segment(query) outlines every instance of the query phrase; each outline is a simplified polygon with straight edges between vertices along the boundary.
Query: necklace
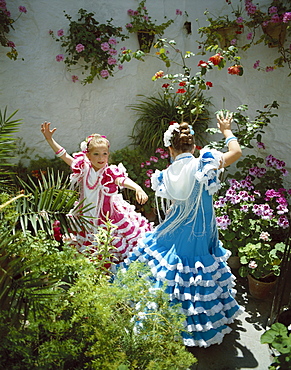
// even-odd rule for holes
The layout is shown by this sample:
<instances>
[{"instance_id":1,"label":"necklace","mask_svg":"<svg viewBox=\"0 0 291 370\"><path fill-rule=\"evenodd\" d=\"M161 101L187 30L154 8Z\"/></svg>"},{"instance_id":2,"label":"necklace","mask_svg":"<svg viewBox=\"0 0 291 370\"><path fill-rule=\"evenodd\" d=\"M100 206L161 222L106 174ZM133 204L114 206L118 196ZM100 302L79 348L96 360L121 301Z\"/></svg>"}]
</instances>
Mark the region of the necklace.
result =
<instances>
[{"instance_id":1,"label":"necklace","mask_svg":"<svg viewBox=\"0 0 291 370\"><path fill-rule=\"evenodd\" d=\"M103 171L99 170L98 172L100 171L100 173L98 174L96 182L92 185L89 184L89 175L91 169L92 169L91 165L88 172L87 171L86 180L86 184L89 189L92 190L96 188L103 172Z\"/></svg>"}]
</instances>

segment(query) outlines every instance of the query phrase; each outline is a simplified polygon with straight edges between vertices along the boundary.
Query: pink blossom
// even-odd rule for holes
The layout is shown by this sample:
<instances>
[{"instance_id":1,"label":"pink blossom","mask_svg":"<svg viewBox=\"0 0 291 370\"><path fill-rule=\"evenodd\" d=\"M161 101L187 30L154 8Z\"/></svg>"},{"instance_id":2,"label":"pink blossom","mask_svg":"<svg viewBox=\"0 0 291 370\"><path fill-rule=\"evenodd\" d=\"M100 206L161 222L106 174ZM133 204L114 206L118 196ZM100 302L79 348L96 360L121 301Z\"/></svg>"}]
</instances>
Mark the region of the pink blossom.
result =
<instances>
[{"instance_id":1,"label":"pink blossom","mask_svg":"<svg viewBox=\"0 0 291 370\"><path fill-rule=\"evenodd\" d=\"M122 51L126 50L128 49L124 46L119 49Z\"/></svg>"},{"instance_id":2,"label":"pink blossom","mask_svg":"<svg viewBox=\"0 0 291 370\"><path fill-rule=\"evenodd\" d=\"M141 168L144 168L145 164L142 162L140 165Z\"/></svg>"},{"instance_id":3,"label":"pink blossom","mask_svg":"<svg viewBox=\"0 0 291 370\"><path fill-rule=\"evenodd\" d=\"M182 15L183 14L181 10L180 9L176 9L176 15Z\"/></svg>"},{"instance_id":4,"label":"pink blossom","mask_svg":"<svg viewBox=\"0 0 291 370\"><path fill-rule=\"evenodd\" d=\"M243 18L242 17L238 17L236 20L237 25L238 24L242 24L243 22Z\"/></svg>"},{"instance_id":5,"label":"pink blossom","mask_svg":"<svg viewBox=\"0 0 291 370\"><path fill-rule=\"evenodd\" d=\"M278 220L278 225L284 229L289 227L289 222L286 216L287 215L281 215Z\"/></svg>"},{"instance_id":6,"label":"pink blossom","mask_svg":"<svg viewBox=\"0 0 291 370\"><path fill-rule=\"evenodd\" d=\"M272 72L274 69L275 68L271 66L267 66L265 70L267 71L265 72Z\"/></svg>"},{"instance_id":7,"label":"pink blossom","mask_svg":"<svg viewBox=\"0 0 291 370\"><path fill-rule=\"evenodd\" d=\"M128 9L127 13L129 14L127 15L133 16L134 14L134 10L130 9Z\"/></svg>"},{"instance_id":8,"label":"pink blossom","mask_svg":"<svg viewBox=\"0 0 291 370\"><path fill-rule=\"evenodd\" d=\"M149 188L151 186L151 182L150 179L146 179L144 183L147 188Z\"/></svg>"},{"instance_id":9,"label":"pink blossom","mask_svg":"<svg viewBox=\"0 0 291 370\"><path fill-rule=\"evenodd\" d=\"M150 161L146 161L145 163L148 167L149 165L150 167L151 163Z\"/></svg>"},{"instance_id":10,"label":"pink blossom","mask_svg":"<svg viewBox=\"0 0 291 370\"><path fill-rule=\"evenodd\" d=\"M133 27L134 26L130 23L129 23L124 26L128 29Z\"/></svg>"},{"instance_id":11,"label":"pink blossom","mask_svg":"<svg viewBox=\"0 0 291 370\"><path fill-rule=\"evenodd\" d=\"M119 64L118 67L119 70L122 70L123 69L123 65L121 64Z\"/></svg>"},{"instance_id":12,"label":"pink blossom","mask_svg":"<svg viewBox=\"0 0 291 370\"><path fill-rule=\"evenodd\" d=\"M269 14L273 14L278 12L278 10L276 6L271 6L269 9Z\"/></svg>"},{"instance_id":13,"label":"pink blossom","mask_svg":"<svg viewBox=\"0 0 291 370\"><path fill-rule=\"evenodd\" d=\"M151 177L152 173L153 175L153 171L154 170L150 169L146 171L146 175L149 177Z\"/></svg>"},{"instance_id":14,"label":"pink blossom","mask_svg":"<svg viewBox=\"0 0 291 370\"><path fill-rule=\"evenodd\" d=\"M110 48L109 53L111 56L116 55L117 55L118 51L117 53L117 50L113 49L111 49Z\"/></svg>"},{"instance_id":15,"label":"pink blossom","mask_svg":"<svg viewBox=\"0 0 291 370\"><path fill-rule=\"evenodd\" d=\"M7 44L8 47L15 48L16 45L15 44L13 41L8 41Z\"/></svg>"},{"instance_id":16,"label":"pink blossom","mask_svg":"<svg viewBox=\"0 0 291 370\"><path fill-rule=\"evenodd\" d=\"M150 161L155 162L155 163L158 162L158 158L154 156L151 156L150 159Z\"/></svg>"},{"instance_id":17,"label":"pink blossom","mask_svg":"<svg viewBox=\"0 0 291 370\"><path fill-rule=\"evenodd\" d=\"M271 235L267 232L261 232L260 236L258 237L261 239L265 241L268 241L270 236Z\"/></svg>"},{"instance_id":18,"label":"pink blossom","mask_svg":"<svg viewBox=\"0 0 291 370\"><path fill-rule=\"evenodd\" d=\"M224 215L222 216L216 217L217 227L223 230L226 230L231 223L230 219L229 219L228 215Z\"/></svg>"},{"instance_id":19,"label":"pink blossom","mask_svg":"<svg viewBox=\"0 0 291 370\"><path fill-rule=\"evenodd\" d=\"M230 45L236 45L237 41L237 39L232 39L230 43L232 44Z\"/></svg>"},{"instance_id":20,"label":"pink blossom","mask_svg":"<svg viewBox=\"0 0 291 370\"><path fill-rule=\"evenodd\" d=\"M109 76L109 72L106 70L101 70L100 74L102 78L107 78Z\"/></svg>"},{"instance_id":21,"label":"pink blossom","mask_svg":"<svg viewBox=\"0 0 291 370\"><path fill-rule=\"evenodd\" d=\"M65 30L61 29L57 31L57 34L59 37L64 35L64 31Z\"/></svg>"},{"instance_id":22,"label":"pink blossom","mask_svg":"<svg viewBox=\"0 0 291 370\"><path fill-rule=\"evenodd\" d=\"M117 62L118 61L114 58L113 57L109 57L107 61L109 65L115 65Z\"/></svg>"},{"instance_id":23,"label":"pink blossom","mask_svg":"<svg viewBox=\"0 0 291 370\"><path fill-rule=\"evenodd\" d=\"M265 149L265 146L263 142L257 142L257 147L261 149Z\"/></svg>"},{"instance_id":24,"label":"pink blossom","mask_svg":"<svg viewBox=\"0 0 291 370\"><path fill-rule=\"evenodd\" d=\"M83 44L80 43L76 45L76 48L75 48L78 53L82 52L85 48Z\"/></svg>"},{"instance_id":25,"label":"pink blossom","mask_svg":"<svg viewBox=\"0 0 291 370\"><path fill-rule=\"evenodd\" d=\"M97 36L96 41L100 42L102 40L100 39L102 38L98 37Z\"/></svg>"},{"instance_id":26,"label":"pink blossom","mask_svg":"<svg viewBox=\"0 0 291 370\"><path fill-rule=\"evenodd\" d=\"M111 45L117 45L117 41L114 37L110 37L112 38L109 38L108 43Z\"/></svg>"},{"instance_id":27,"label":"pink blossom","mask_svg":"<svg viewBox=\"0 0 291 370\"><path fill-rule=\"evenodd\" d=\"M106 42L105 42L101 44L101 49L104 51L108 51L110 49L110 45Z\"/></svg>"},{"instance_id":28,"label":"pink blossom","mask_svg":"<svg viewBox=\"0 0 291 370\"><path fill-rule=\"evenodd\" d=\"M247 37L246 35L247 40L251 40L253 35L253 33L251 32L247 34Z\"/></svg>"},{"instance_id":29,"label":"pink blossom","mask_svg":"<svg viewBox=\"0 0 291 370\"><path fill-rule=\"evenodd\" d=\"M286 12L285 14L284 12L283 18L283 22L286 23L290 21L291 21L291 12Z\"/></svg>"},{"instance_id":30,"label":"pink blossom","mask_svg":"<svg viewBox=\"0 0 291 370\"><path fill-rule=\"evenodd\" d=\"M74 82L74 83L79 80L78 76L74 75L72 75L71 79L72 77L72 82Z\"/></svg>"},{"instance_id":31,"label":"pink blossom","mask_svg":"<svg viewBox=\"0 0 291 370\"><path fill-rule=\"evenodd\" d=\"M58 54L56 57L56 61L59 62L64 60L64 55L62 54Z\"/></svg>"},{"instance_id":32,"label":"pink blossom","mask_svg":"<svg viewBox=\"0 0 291 370\"><path fill-rule=\"evenodd\" d=\"M271 18L270 22L275 23L279 23L283 20L281 18L278 14L274 14Z\"/></svg>"},{"instance_id":33,"label":"pink blossom","mask_svg":"<svg viewBox=\"0 0 291 370\"><path fill-rule=\"evenodd\" d=\"M20 12L25 13L27 13L27 10L25 6L19 6L18 8Z\"/></svg>"},{"instance_id":34,"label":"pink blossom","mask_svg":"<svg viewBox=\"0 0 291 370\"><path fill-rule=\"evenodd\" d=\"M261 60L258 60L254 63L253 68L256 69L259 67L260 61Z\"/></svg>"}]
</instances>

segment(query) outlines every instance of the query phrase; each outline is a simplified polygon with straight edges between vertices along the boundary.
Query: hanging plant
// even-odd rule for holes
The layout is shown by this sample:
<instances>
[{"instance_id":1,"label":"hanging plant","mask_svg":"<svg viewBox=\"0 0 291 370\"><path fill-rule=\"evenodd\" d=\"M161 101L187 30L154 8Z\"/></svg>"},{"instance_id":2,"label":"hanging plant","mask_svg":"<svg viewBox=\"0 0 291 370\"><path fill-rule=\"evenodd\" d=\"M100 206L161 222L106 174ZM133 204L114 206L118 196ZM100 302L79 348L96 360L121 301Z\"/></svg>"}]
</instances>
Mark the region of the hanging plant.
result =
<instances>
[{"instance_id":1,"label":"hanging plant","mask_svg":"<svg viewBox=\"0 0 291 370\"><path fill-rule=\"evenodd\" d=\"M60 42L65 51L66 57L63 53L56 56L56 61L60 62L64 61L67 66L68 71L72 72L72 66L79 66L82 70L82 74L87 76L81 81L83 84L92 83L95 78L107 79L109 76L113 76L116 71L123 69L122 61L120 61L122 54L122 47L118 52L117 47L119 40L123 41L129 37L122 33L122 28L113 26L111 19L102 24L94 19L94 13L89 13L83 9L78 10L79 18L75 22L69 14L64 15L69 21L69 26L67 34L61 29L57 31L57 38L52 30L49 31L50 35L58 42ZM80 79L76 74L72 74L72 81L75 82Z\"/></svg>"},{"instance_id":2,"label":"hanging plant","mask_svg":"<svg viewBox=\"0 0 291 370\"><path fill-rule=\"evenodd\" d=\"M18 56L18 52L17 52L15 43L12 41L8 39L7 35L10 31L11 29L15 30L13 25L18 19L22 14L27 12L26 8L23 6L19 6L18 9L20 13L16 19L11 18L11 13L7 9L6 2L5 0L1 0L0 3L0 42L2 46L10 48L10 51L6 53L6 56L10 58L12 60L16 60Z\"/></svg>"}]
</instances>

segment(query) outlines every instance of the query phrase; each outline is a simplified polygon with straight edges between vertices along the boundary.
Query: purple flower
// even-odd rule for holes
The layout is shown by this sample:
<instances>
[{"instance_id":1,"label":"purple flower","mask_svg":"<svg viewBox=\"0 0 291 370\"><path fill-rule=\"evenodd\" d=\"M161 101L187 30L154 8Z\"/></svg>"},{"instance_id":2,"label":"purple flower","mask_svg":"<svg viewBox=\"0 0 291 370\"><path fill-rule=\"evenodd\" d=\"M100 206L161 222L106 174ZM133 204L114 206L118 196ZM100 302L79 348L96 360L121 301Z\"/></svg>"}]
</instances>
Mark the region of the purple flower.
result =
<instances>
[{"instance_id":1,"label":"purple flower","mask_svg":"<svg viewBox=\"0 0 291 370\"><path fill-rule=\"evenodd\" d=\"M59 62L64 60L64 55L62 54L58 54L56 57L56 61Z\"/></svg>"},{"instance_id":2,"label":"purple flower","mask_svg":"<svg viewBox=\"0 0 291 370\"><path fill-rule=\"evenodd\" d=\"M291 12L286 12L285 14L284 12L283 18L283 22L286 23L290 21L291 21Z\"/></svg>"},{"instance_id":3,"label":"purple flower","mask_svg":"<svg viewBox=\"0 0 291 370\"><path fill-rule=\"evenodd\" d=\"M111 49L110 48L109 53L111 56L116 55L117 55L118 51L117 53L117 50L113 49Z\"/></svg>"},{"instance_id":4,"label":"purple flower","mask_svg":"<svg viewBox=\"0 0 291 370\"><path fill-rule=\"evenodd\" d=\"M248 39L246 40L251 40L253 36L253 33L251 32L249 33L248 33L246 37Z\"/></svg>"},{"instance_id":5,"label":"purple flower","mask_svg":"<svg viewBox=\"0 0 291 370\"><path fill-rule=\"evenodd\" d=\"M265 144L262 142L257 142L257 147L261 149L265 149Z\"/></svg>"},{"instance_id":6,"label":"purple flower","mask_svg":"<svg viewBox=\"0 0 291 370\"><path fill-rule=\"evenodd\" d=\"M232 45L236 45L237 41L237 39L232 39L230 43Z\"/></svg>"},{"instance_id":7,"label":"purple flower","mask_svg":"<svg viewBox=\"0 0 291 370\"><path fill-rule=\"evenodd\" d=\"M109 65L115 65L117 62L118 61L114 58L113 57L109 57L107 61Z\"/></svg>"},{"instance_id":8,"label":"purple flower","mask_svg":"<svg viewBox=\"0 0 291 370\"><path fill-rule=\"evenodd\" d=\"M237 18L236 21L237 24L242 24L243 23L243 19L241 16Z\"/></svg>"},{"instance_id":9,"label":"purple flower","mask_svg":"<svg viewBox=\"0 0 291 370\"><path fill-rule=\"evenodd\" d=\"M25 13L27 13L27 10L25 6L19 6L18 8L20 12Z\"/></svg>"},{"instance_id":10,"label":"purple flower","mask_svg":"<svg viewBox=\"0 0 291 370\"><path fill-rule=\"evenodd\" d=\"M129 29L133 27L134 26L130 23L129 23L124 26L128 29Z\"/></svg>"},{"instance_id":11,"label":"purple flower","mask_svg":"<svg viewBox=\"0 0 291 370\"><path fill-rule=\"evenodd\" d=\"M289 227L289 222L286 216L287 215L281 215L278 220L278 225L284 229Z\"/></svg>"},{"instance_id":12,"label":"purple flower","mask_svg":"<svg viewBox=\"0 0 291 370\"><path fill-rule=\"evenodd\" d=\"M182 15L183 14L181 10L177 9L176 10L176 15Z\"/></svg>"},{"instance_id":13,"label":"purple flower","mask_svg":"<svg viewBox=\"0 0 291 370\"><path fill-rule=\"evenodd\" d=\"M72 77L72 82L74 82L74 83L79 80L78 76L74 75L72 75L71 79Z\"/></svg>"},{"instance_id":14,"label":"purple flower","mask_svg":"<svg viewBox=\"0 0 291 370\"><path fill-rule=\"evenodd\" d=\"M85 48L83 44L80 43L76 45L76 48L75 48L78 53L82 52Z\"/></svg>"},{"instance_id":15,"label":"purple flower","mask_svg":"<svg viewBox=\"0 0 291 370\"><path fill-rule=\"evenodd\" d=\"M222 216L216 217L217 227L223 230L226 230L231 223L230 219L229 219L228 215L224 215Z\"/></svg>"},{"instance_id":16,"label":"purple flower","mask_svg":"<svg viewBox=\"0 0 291 370\"><path fill-rule=\"evenodd\" d=\"M278 10L276 6L271 6L269 9L269 14L273 14L278 12Z\"/></svg>"},{"instance_id":17,"label":"purple flower","mask_svg":"<svg viewBox=\"0 0 291 370\"><path fill-rule=\"evenodd\" d=\"M109 76L109 72L106 70L101 70L100 74L102 78L107 78Z\"/></svg>"},{"instance_id":18,"label":"purple flower","mask_svg":"<svg viewBox=\"0 0 291 370\"><path fill-rule=\"evenodd\" d=\"M275 23L280 23L282 21L280 16L278 14L274 14L271 18L270 22Z\"/></svg>"},{"instance_id":19,"label":"purple flower","mask_svg":"<svg viewBox=\"0 0 291 370\"><path fill-rule=\"evenodd\" d=\"M247 205L242 205L240 209L241 211L246 213L247 211L248 213L249 207L248 205Z\"/></svg>"},{"instance_id":20,"label":"purple flower","mask_svg":"<svg viewBox=\"0 0 291 370\"><path fill-rule=\"evenodd\" d=\"M127 13L129 14L127 15L133 16L134 14L134 10L130 9L128 9Z\"/></svg>"},{"instance_id":21,"label":"purple flower","mask_svg":"<svg viewBox=\"0 0 291 370\"><path fill-rule=\"evenodd\" d=\"M100 41L99 42L102 40L100 39L102 38L98 37L97 36L96 41Z\"/></svg>"},{"instance_id":22,"label":"purple flower","mask_svg":"<svg viewBox=\"0 0 291 370\"><path fill-rule=\"evenodd\" d=\"M64 31L65 30L61 29L57 31L57 34L59 37L64 35Z\"/></svg>"},{"instance_id":23,"label":"purple flower","mask_svg":"<svg viewBox=\"0 0 291 370\"><path fill-rule=\"evenodd\" d=\"M119 64L118 67L119 70L122 70L123 69L123 65L121 64Z\"/></svg>"},{"instance_id":24,"label":"purple flower","mask_svg":"<svg viewBox=\"0 0 291 370\"><path fill-rule=\"evenodd\" d=\"M104 51L108 51L110 49L110 45L106 42L105 42L101 44L101 49Z\"/></svg>"}]
</instances>

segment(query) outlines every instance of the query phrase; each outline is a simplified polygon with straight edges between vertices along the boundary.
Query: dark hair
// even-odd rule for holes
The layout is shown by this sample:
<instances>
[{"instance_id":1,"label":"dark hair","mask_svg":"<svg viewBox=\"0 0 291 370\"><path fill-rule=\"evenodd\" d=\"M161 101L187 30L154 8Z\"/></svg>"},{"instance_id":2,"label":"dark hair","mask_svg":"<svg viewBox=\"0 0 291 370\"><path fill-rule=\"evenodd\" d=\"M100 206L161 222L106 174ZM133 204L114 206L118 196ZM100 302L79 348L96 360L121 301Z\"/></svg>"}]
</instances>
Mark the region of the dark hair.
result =
<instances>
[{"instance_id":1,"label":"dark hair","mask_svg":"<svg viewBox=\"0 0 291 370\"><path fill-rule=\"evenodd\" d=\"M171 141L171 145L174 150L180 152L190 152L193 150L195 142L194 141L194 136L191 134L190 129L191 128L187 122L182 122L181 124L180 122L179 132L174 130L173 135Z\"/></svg>"}]
</instances>

